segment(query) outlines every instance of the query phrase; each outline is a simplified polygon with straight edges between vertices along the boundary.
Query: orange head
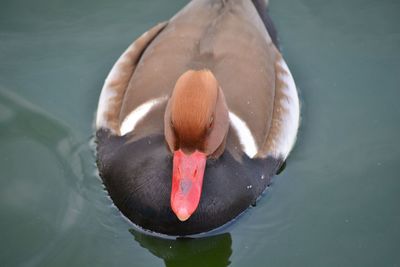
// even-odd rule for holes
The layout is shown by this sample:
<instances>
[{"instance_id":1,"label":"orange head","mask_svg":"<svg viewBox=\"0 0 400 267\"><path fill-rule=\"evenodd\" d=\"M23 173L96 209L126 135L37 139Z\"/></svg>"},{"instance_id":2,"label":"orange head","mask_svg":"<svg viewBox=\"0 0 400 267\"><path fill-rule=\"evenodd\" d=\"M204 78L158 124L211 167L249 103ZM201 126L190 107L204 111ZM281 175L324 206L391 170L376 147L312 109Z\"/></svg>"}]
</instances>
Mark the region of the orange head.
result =
<instances>
[{"instance_id":1,"label":"orange head","mask_svg":"<svg viewBox=\"0 0 400 267\"><path fill-rule=\"evenodd\" d=\"M173 170L171 200L171 207L174 212L181 221L187 220L196 209L199 203L201 194L203 180L207 157L217 157L221 155L224 150L225 142L229 124L228 111L223 93L216 79L211 71L205 70L196 71L190 70L180 76L175 86L167 106L164 119L165 133L167 144L174 156L173 161Z\"/></svg>"}]
</instances>

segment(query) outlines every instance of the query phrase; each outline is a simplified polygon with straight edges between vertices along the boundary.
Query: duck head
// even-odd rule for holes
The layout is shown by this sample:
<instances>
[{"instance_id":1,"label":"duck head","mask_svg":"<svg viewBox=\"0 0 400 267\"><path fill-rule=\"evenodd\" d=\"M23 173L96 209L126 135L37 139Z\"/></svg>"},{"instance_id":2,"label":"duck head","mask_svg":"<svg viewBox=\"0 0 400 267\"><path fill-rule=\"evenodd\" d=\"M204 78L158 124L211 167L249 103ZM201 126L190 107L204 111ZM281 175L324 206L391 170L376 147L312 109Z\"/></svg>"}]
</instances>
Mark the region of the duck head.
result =
<instances>
[{"instance_id":1,"label":"duck head","mask_svg":"<svg viewBox=\"0 0 400 267\"><path fill-rule=\"evenodd\" d=\"M180 76L177 81L167 105L164 118L164 127L166 141L170 150L173 154L172 186L171 195L171 208L180 221L184 221L188 219L198 207L202 190L203 180L207 158L217 158L224 152L226 138L229 126L229 121L228 110L223 93L216 79L210 70L205 70L196 71L190 70Z\"/></svg>"}]
</instances>

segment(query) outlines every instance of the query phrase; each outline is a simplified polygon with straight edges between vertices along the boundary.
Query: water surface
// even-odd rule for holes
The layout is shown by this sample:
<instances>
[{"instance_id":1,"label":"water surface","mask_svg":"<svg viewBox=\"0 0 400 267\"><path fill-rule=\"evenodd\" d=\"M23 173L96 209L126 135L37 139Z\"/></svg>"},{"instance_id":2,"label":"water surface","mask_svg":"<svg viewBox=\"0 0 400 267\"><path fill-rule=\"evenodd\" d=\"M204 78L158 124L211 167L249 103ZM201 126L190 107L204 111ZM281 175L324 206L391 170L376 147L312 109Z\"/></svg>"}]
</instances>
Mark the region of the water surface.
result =
<instances>
[{"instance_id":1,"label":"water surface","mask_svg":"<svg viewBox=\"0 0 400 267\"><path fill-rule=\"evenodd\" d=\"M89 0L72 1L48 0L2 0L0 7L0 266L316 266L400 266L400 181L398 171L400 156L400 88L400 1L345 0L329 1L303 0L271 0L271 14L277 26L283 53L301 92L302 106L302 122L296 147L288 160L286 169L274 179L274 183L257 205L216 236L201 239L167 240L147 236L134 230L108 199L97 173L92 147L93 119L102 83L113 63L126 47L143 32L160 21L168 19L185 4L184 0L121 1Z\"/></svg>"}]
</instances>

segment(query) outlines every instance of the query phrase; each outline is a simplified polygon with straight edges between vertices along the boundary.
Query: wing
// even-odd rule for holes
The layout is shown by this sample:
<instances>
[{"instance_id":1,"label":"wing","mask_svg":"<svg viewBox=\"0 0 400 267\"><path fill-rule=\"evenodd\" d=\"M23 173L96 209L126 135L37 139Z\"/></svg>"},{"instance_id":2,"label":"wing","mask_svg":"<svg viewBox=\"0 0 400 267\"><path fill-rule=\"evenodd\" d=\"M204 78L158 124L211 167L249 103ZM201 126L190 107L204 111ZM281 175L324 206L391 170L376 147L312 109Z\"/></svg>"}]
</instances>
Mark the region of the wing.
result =
<instances>
[{"instance_id":1,"label":"wing","mask_svg":"<svg viewBox=\"0 0 400 267\"><path fill-rule=\"evenodd\" d=\"M258 153L258 157L264 157L271 156L277 159L285 160L289 154L295 142L298 129L300 122L300 105L296 86L291 73L285 61L279 53L279 55L275 63L276 76L275 74L275 80L276 87L275 92L272 121L271 126L264 144Z\"/></svg>"},{"instance_id":2,"label":"wing","mask_svg":"<svg viewBox=\"0 0 400 267\"><path fill-rule=\"evenodd\" d=\"M129 46L125 52L120 57L114 65L106 79L100 95L96 118L96 129L104 128L110 130L113 134L120 135L120 125L119 118L124 96L130 80L134 72L143 52L156 36L164 29L168 22L164 22L157 25L141 36Z\"/></svg>"},{"instance_id":3,"label":"wing","mask_svg":"<svg viewBox=\"0 0 400 267\"><path fill-rule=\"evenodd\" d=\"M229 110L240 121L245 122L254 140L254 149L248 153L244 150L248 155L253 156L263 144L271 126L275 88L275 63L278 53L263 23L251 1L245 0L228 1L204 0L197 0L190 3L168 22L167 26L145 50L131 78L122 103L119 121L123 128L123 134L133 130L136 123L136 118L143 118L141 125L163 123L162 118L149 120L145 114L152 108L168 98L178 77L189 69L209 69L213 72L220 84L225 95Z\"/></svg>"}]
</instances>

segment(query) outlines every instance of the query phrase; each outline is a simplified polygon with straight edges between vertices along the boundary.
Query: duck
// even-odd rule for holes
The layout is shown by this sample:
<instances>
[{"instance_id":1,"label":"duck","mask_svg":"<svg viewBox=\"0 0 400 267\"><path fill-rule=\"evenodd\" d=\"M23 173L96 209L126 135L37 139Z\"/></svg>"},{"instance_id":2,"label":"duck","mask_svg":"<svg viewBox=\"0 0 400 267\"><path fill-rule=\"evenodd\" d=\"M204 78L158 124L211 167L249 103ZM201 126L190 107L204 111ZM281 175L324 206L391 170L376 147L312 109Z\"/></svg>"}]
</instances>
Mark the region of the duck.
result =
<instances>
[{"instance_id":1,"label":"duck","mask_svg":"<svg viewBox=\"0 0 400 267\"><path fill-rule=\"evenodd\" d=\"M262 0L192 0L169 20L158 24L137 38L118 59L107 76L100 94L96 118L97 163L100 175L107 191L116 207L134 224L151 232L179 236L192 235L207 232L223 226L232 221L256 202L271 182L272 178L283 165L295 143L300 120L300 106L298 92L292 75L280 52L275 28L267 12L267 3Z\"/></svg>"}]
</instances>

